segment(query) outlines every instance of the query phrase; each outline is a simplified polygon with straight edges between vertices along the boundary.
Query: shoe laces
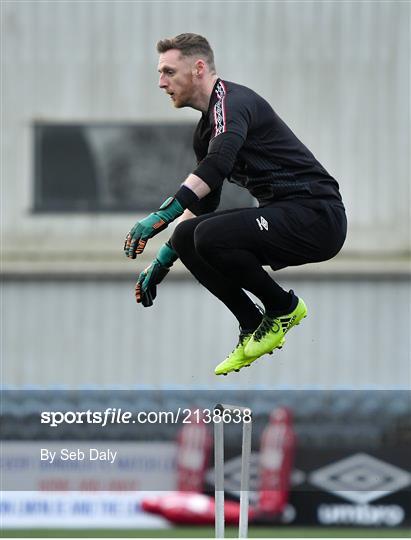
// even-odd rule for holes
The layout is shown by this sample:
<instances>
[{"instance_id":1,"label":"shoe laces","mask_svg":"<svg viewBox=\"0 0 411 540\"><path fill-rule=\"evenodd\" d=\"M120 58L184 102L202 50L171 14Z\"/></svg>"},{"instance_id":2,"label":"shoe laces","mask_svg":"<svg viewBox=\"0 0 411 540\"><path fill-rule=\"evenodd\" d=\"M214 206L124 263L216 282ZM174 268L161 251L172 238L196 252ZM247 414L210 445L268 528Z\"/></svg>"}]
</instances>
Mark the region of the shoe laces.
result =
<instances>
[{"instance_id":1,"label":"shoe laces","mask_svg":"<svg viewBox=\"0 0 411 540\"><path fill-rule=\"evenodd\" d=\"M239 346L243 346L244 344L245 339L249 337L252 334L245 332L243 332L240 326L240 332L238 342L234 349L233 348L232 354Z\"/></svg>"},{"instance_id":2,"label":"shoe laces","mask_svg":"<svg viewBox=\"0 0 411 540\"><path fill-rule=\"evenodd\" d=\"M252 334L248 333L240 332L239 338L237 346L245 344L244 343L245 339L249 337Z\"/></svg>"},{"instance_id":3,"label":"shoe laces","mask_svg":"<svg viewBox=\"0 0 411 540\"><path fill-rule=\"evenodd\" d=\"M272 318L266 315L264 315L263 319L260 325L255 332L253 336L254 341L261 341L267 334L269 332L274 328L276 333L280 330L280 326L276 319L277 318Z\"/></svg>"}]
</instances>

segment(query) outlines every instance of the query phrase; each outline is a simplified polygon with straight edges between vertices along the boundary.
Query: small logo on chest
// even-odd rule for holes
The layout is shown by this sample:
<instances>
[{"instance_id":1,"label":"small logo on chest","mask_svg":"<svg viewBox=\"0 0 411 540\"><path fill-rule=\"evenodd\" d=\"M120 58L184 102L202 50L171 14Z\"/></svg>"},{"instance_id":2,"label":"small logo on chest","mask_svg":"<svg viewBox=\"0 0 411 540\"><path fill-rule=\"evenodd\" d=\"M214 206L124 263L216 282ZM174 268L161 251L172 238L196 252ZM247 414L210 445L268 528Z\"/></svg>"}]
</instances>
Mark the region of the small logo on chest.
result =
<instances>
[{"instance_id":1,"label":"small logo on chest","mask_svg":"<svg viewBox=\"0 0 411 540\"><path fill-rule=\"evenodd\" d=\"M262 216L259 217L261 218L256 218L256 220L261 231L265 229L267 232L268 230L268 223L266 219Z\"/></svg>"}]
</instances>

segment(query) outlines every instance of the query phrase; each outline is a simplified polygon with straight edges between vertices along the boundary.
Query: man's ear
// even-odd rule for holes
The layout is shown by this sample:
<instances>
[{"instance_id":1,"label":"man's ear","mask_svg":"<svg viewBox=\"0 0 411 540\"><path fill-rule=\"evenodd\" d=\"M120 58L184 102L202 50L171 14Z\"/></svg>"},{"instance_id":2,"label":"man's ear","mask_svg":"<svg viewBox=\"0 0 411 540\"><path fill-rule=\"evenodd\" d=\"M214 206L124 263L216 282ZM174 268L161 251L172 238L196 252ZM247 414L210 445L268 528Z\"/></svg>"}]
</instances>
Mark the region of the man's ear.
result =
<instances>
[{"instance_id":1,"label":"man's ear","mask_svg":"<svg viewBox=\"0 0 411 540\"><path fill-rule=\"evenodd\" d=\"M200 59L196 61L194 65L193 72L196 77L199 77L204 74L205 66L205 62L201 59Z\"/></svg>"}]
</instances>

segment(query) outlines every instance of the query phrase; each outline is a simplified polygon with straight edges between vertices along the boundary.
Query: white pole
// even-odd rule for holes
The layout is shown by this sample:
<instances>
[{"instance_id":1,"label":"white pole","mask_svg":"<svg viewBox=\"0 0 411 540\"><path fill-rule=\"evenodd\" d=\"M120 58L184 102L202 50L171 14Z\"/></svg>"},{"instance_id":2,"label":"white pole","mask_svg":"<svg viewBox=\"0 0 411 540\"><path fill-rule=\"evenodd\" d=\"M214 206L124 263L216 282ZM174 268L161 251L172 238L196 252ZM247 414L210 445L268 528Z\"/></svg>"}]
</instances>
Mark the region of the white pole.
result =
<instances>
[{"instance_id":1,"label":"white pole","mask_svg":"<svg viewBox=\"0 0 411 540\"><path fill-rule=\"evenodd\" d=\"M214 428L215 472L215 538L224 538L224 528L225 524L224 511L224 424L221 416L220 422L214 422Z\"/></svg>"},{"instance_id":2,"label":"white pole","mask_svg":"<svg viewBox=\"0 0 411 540\"><path fill-rule=\"evenodd\" d=\"M250 467L251 453L252 429L251 417L249 422L243 422L242 451L241 476L240 508L239 525L239 538L248 538L248 522L249 500L249 485Z\"/></svg>"}]
</instances>

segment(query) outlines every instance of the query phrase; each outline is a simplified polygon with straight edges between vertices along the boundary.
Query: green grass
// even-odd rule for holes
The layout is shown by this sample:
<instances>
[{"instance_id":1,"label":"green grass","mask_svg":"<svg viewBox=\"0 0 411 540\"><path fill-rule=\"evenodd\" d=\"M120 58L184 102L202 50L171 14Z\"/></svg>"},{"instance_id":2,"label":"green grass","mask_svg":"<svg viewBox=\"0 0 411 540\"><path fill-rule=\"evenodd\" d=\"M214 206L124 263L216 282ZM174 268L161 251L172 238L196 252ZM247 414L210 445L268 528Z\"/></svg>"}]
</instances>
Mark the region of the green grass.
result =
<instances>
[{"instance_id":1,"label":"green grass","mask_svg":"<svg viewBox=\"0 0 411 540\"><path fill-rule=\"evenodd\" d=\"M76 538L80 537L87 538L193 538L214 538L214 529L210 527L177 527L179 528L163 529L159 530L153 529L141 530L101 529L12 529L0 531L0 538ZM284 527L250 527L249 538L381 538L411 538L411 529L351 528L320 528L316 527L308 528ZM233 538L238 537L238 528L226 528L226 538Z\"/></svg>"}]
</instances>

